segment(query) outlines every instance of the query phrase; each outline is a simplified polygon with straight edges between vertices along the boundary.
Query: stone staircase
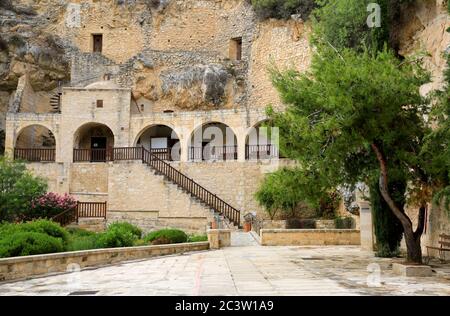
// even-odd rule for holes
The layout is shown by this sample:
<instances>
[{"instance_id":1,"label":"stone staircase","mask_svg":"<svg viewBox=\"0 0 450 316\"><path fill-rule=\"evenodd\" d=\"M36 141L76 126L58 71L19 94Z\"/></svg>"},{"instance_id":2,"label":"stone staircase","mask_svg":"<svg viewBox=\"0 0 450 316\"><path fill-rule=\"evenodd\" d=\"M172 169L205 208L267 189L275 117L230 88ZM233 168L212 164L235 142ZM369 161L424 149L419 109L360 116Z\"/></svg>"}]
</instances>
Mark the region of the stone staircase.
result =
<instances>
[{"instance_id":1,"label":"stone staircase","mask_svg":"<svg viewBox=\"0 0 450 316\"><path fill-rule=\"evenodd\" d=\"M150 167L158 174L165 176L166 180L170 181L178 186L178 188L187 194L190 194L192 198L196 199L212 210L217 214L228 220L229 224L239 227L241 226L241 216L240 211L235 208L216 195L211 192L175 168L165 161L159 158L145 148L141 148L142 154L142 162Z\"/></svg>"},{"instance_id":2,"label":"stone staircase","mask_svg":"<svg viewBox=\"0 0 450 316\"><path fill-rule=\"evenodd\" d=\"M61 111L61 103L62 89L59 87L50 97L50 104L53 113L60 113Z\"/></svg>"}]
</instances>

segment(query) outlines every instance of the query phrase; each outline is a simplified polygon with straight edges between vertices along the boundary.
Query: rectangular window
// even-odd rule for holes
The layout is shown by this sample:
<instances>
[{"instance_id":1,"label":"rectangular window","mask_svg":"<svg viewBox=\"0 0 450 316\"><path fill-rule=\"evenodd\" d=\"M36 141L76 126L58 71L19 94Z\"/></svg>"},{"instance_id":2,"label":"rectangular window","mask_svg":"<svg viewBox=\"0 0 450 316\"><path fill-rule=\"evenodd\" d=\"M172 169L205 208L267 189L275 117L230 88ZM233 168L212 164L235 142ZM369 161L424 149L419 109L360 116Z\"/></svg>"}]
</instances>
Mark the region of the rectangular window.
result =
<instances>
[{"instance_id":1,"label":"rectangular window","mask_svg":"<svg viewBox=\"0 0 450 316\"><path fill-rule=\"evenodd\" d=\"M103 39L103 35L101 34L94 34L92 35L93 39L93 52L102 53Z\"/></svg>"},{"instance_id":2,"label":"rectangular window","mask_svg":"<svg viewBox=\"0 0 450 316\"><path fill-rule=\"evenodd\" d=\"M242 38L240 37L238 38L231 39L230 44L229 52L230 54L230 59L239 61L242 60Z\"/></svg>"},{"instance_id":3,"label":"rectangular window","mask_svg":"<svg viewBox=\"0 0 450 316\"><path fill-rule=\"evenodd\" d=\"M97 108L103 108L103 100L97 100L96 105L97 103Z\"/></svg>"}]
</instances>

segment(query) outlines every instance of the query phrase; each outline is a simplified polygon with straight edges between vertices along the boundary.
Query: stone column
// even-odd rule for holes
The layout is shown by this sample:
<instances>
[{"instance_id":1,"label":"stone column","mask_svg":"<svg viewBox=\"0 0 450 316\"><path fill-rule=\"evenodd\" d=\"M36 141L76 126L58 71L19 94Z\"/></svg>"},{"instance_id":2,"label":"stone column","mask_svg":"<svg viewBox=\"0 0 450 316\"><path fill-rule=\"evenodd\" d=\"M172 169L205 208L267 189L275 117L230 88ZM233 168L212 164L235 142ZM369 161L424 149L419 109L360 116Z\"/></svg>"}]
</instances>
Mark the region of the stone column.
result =
<instances>
[{"instance_id":1,"label":"stone column","mask_svg":"<svg viewBox=\"0 0 450 316\"><path fill-rule=\"evenodd\" d=\"M12 158L14 154L14 150L15 134L15 127L13 122L8 122L7 120L5 127L5 156Z\"/></svg>"},{"instance_id":2,"label":"stone column","mask_svg":"<svg viewBox=\"0 0 450 316\"><path fill-rule=\"evenodd\" d=\"M238 161L241 162L245 162L246 160L246 136L245 132L239 132L237 136L237 142L238 140L237 146L238 144Z\"/></svg>"},{"instance_id":3,"label":"stone column","mask_svg":"<svg viewBox=\"0 0 450 316\"><path fill-rule=\"evenodd\" d=\"M374 251L374 236L372 216L371 206L369 202L365 201L360 201L358 202L360 209L360 225L361 247L363 250Z\"/></svg>"}]
</instances>

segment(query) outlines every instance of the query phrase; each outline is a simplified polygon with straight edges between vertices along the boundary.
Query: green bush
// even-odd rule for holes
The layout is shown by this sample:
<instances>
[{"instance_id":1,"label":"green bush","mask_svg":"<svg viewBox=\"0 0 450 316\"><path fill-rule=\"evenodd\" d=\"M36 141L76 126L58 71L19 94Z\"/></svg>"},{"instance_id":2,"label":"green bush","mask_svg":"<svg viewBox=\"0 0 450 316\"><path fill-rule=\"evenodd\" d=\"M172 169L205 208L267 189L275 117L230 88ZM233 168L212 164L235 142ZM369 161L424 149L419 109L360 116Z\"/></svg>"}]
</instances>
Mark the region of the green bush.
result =
<instances>
[{"instance_id":1,"label":"green bush","mask_svg":"<svg viewBox=\"0 0 450 316\"><path fill-rule=\"evenodd\" d=\"M64 246L61 239L52 237L43 233L33 232L18 231L14 233L6 236L0 240L0 257L11 257L32 255L52 253L55 253L64 251Z\"/></svg>"},{"instance_id":2,"label":"green bush","mask_svg":"<svg viewBox=\"0 0 450 316\"><path fill-rule=\"evenodd\" d=\"M123 226L113 226L111 225L108 230L104 232L99 234L96 243L96 248L110 248L125 247L129 247L133 246L138 239L135 234L133 234L130 230Z\"/></svg>"},{"instance_id":3,"label":"green bush","mask_svg":"<svg viewBox=\"0 0 450 316\"><path fill-rule=\"evenodd\" d=\"M71 227L72 228L68 228L67 231L71 236L71 238L82 237L91 237L96 235L96 233L94 232L88 231L83 229Z\"/></svg>"},{"instance_id":4,"label":"green bush","mask_svg":"<svg viewBox=\"0 0 450 316\"><path fill-rule=\"evenodd\" d=\"M46 220L37 220L17 225L20 231L29 232L35 232L45 234L51 237L57 238L61 239L64 244L67 244L69 240L69 233L62 227L58 224L52 221Z\"/></svg>"},{"instance_id":5,"label":"green bush","mask_svg":"<svg viewBox=\"0 0 450 316\"><path fill-rule=\"evenodd\" d=\"M201 242L208 241L208 239L207 235L191 235L193 236L189 236L188 241L189 242Z\"/></svg>"},{"instance_id":6,"label":"green bush","mask_svg":"<svg viewBox=\"0 0 450 316\"><path fill-rule=\"evenodd\" d=\"M336 229L352 229L355 227L355 223L353 218L351 217L338 217L336 218L335 219L335 225Z\"/></svg>"},{"instance_id":7,"label":"green bush","mask_svg":"<svg viewBox=\"0 0 450 316\"><path fill-rule=\"evenodd\" d=\"M164 230L155 231L150 233L144 238L145 242L149 243L153 243L154 241L158 239L161 241L162 239L166 239L171 243L182 243L187 242L188 238L188 237L185 232L175 229L162 229Z\"/></svg>"},{"instance_id":8,"label":"green bush","mask_svg":"<svg viewBox=\"0 0 450 316\"><path fill-rule=\"evenodd\" d=\"M131 232L137 239L140 239L142 236L142 230L138 227L132 224L125 222L118 222L110 225L108 229L123 229L123 230Z\"/></svg>"},{"instance_id":9,"label":"green bush","mask_svg":"<svg viewBox=\"0 0 450 316\"><path fill-rule=\"evenodd\" d=\"M88 235L84 236L75 236L71 239L67 248L68 251L79 251L86 250L95 249L98 247L97 242L97 236L98 235L94 234L89 236Z\"/></svg>"}]
</instances>

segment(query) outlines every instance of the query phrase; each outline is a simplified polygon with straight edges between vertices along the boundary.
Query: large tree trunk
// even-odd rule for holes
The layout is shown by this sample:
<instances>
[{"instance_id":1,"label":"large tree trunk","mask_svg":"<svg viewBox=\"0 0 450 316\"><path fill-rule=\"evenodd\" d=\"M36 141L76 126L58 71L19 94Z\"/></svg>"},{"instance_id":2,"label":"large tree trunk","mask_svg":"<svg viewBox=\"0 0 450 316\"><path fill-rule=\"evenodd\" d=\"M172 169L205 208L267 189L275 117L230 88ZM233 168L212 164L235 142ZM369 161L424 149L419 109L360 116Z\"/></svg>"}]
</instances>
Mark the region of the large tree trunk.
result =
<instances>
[{"instance_id":1,"label":"large tree trunk","mask_svg":"<svg viewBox=\"0 0 450 316\"><path fill-rule=\"evenodd\" d=\"M380 192L389 207L395 215L400 221L404 229L404 233L407 250L407 263L422 264L422 260L421 237L424 230L426 206L422 206L419 213L417 230L414 231L411 219L406 214L403 208L399 208L394 201L391 196L388 189L388 172L386 159L376 144L372 144L372 148L376 154L380 167L380 178L379 180Z\"/></svg>"}]
</instances>

